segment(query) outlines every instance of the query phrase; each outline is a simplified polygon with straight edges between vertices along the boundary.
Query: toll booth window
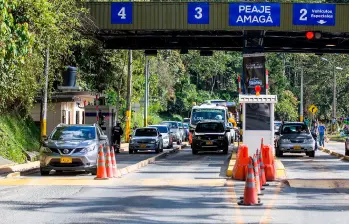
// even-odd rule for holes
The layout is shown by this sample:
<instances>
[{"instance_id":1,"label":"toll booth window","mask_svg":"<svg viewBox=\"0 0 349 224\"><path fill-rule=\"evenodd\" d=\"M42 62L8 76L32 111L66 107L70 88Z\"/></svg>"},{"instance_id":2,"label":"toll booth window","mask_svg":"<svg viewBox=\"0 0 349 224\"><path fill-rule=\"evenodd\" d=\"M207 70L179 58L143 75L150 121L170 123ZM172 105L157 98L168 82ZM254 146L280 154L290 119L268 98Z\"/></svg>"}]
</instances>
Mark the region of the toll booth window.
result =
<instances>
[{"instance_id":1,"label":"toll booth window","mask_svg":"<svg viewBox=\"0 0 349 224\"><path fill-rule=\"evenodd\" d=\"M246 116L245 120L246 124L246 130L270 130L270 104L257 103L253 104L247 103L246 106Z\"/></svg>"}]
</instances>

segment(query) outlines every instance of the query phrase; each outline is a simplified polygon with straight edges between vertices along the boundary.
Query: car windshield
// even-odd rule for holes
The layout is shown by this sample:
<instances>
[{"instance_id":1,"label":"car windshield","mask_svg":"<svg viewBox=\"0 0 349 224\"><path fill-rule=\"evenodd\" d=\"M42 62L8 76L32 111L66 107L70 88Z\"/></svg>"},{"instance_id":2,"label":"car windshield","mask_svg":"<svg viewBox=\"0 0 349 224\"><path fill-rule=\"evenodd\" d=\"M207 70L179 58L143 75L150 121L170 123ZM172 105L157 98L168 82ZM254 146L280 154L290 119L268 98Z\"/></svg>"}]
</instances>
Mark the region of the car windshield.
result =
<instances>
[{"instance_id":1,"label":"car windshield","mask_svg":"<svg viewBox=\"0 0 349 224\"><path fill-rule=\"evenodd\" d=\"M185 129L189 128L189 125L187 124L182 125L185 127L183 128L187 128Z\"/></svg>"},{"instance_id":2,"label":"car windshield","mask_svg":"<svg viewBox=\"0 0 349 224\"><path fill-rule=\"evenodd\" d=\"M152 127L156 127L159 131L161 133L168 133L168 128L164 126L150 126Z\"/></svg>"},{"instance_id":3,"label":"car windshield","mask_svg":"<svg viewBox=\"0 0 349 224\"><path fill-rule=\"evenodd\" d=\"M96 138L96 136L95 127L89 127L71 126L68 126L64 127L57 127L53 132L51 135L51 139L54 140L91 140Z\"/></svg>"},{"instance_id":4,"label":"car windshield","mask_svg":"<svg viewBox=\"0 0 349 224\"><path fill-rule=\"evenodd\" d=\"M181 129L183 126L183 124L182 123L178 123L178 125Z\"/></svg>"},{"instance_id":5,"label":"car windshield","mask_svg":"<svg viewBox=\"0 0 349 224\"><path fill-rule=\"evenodd\" d=\"M178 123L176 122L162 122L161 124L169 126L171 129L175 129L178 128Z\"/></svg>"},{"instance_id":6,"label":"car windshield","mask_svg":"<svg viewBox=\"0 0 349 224\"><path fill-rule=\"evenodd\" d=\"M282 126L282 129L281 133L284 134L290 134L305 133L309 133L309 131L308 127L304 124L286 124Z\"/></svg>"},{"instance_id":7,"label":"car windshield","mask_svg":"<svg viewBox=\"0 0 349 224\"><path fill-rule=\"evenodd\" d=\"M135 132L135 136L157 136L157 130L152 128L148 128L146 129L137 129Z\"/></svg>"},{"instance_id":8,"label":"car windshield","mask_svg":"<svg viewBox=\"0 0 349 224\"><path fill-rule=\"evenodd\" d=\"M189 123L190 121L190 119L188 118L184 118L183 122L185 123Z\"/></svg>"},{"instance_id":9,"label":"car windshield","mask_svg":"<svg viewBox=\"0 0 349 224\"><path fill-rule=\"evenodd\" d=\"M224 128L223 123L199 123L196 128L195 131L196 132L200 133L209 132L224 132Z\"/></svg>"},{"instance_id":10,"label":"car windshield","mask_svg":"<svg viewBox=\"0 0 349 224\"><path fill-rule=\"evenodd\" d=\"M202 108L204 109L193 109L191 123L195 125L196 124L200 121L205 120L225 120L225 110L221 109L206 109Z\"/></svg>"}]
</instances>

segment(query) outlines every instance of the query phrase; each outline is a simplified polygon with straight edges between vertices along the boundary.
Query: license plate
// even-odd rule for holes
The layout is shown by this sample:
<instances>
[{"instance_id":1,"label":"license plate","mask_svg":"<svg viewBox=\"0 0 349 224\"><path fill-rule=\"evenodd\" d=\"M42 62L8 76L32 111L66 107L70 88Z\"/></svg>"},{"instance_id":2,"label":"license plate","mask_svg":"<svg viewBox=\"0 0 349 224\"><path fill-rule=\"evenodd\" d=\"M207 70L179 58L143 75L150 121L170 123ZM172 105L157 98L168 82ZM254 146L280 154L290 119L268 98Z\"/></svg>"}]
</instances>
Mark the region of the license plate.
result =
<instances>
[{"instance_id":1,"label":"license plate","mask_svg":"<svg viewBox=\"0 0 349 224\"><path fill-rule=\"evenodd\" d=\"M64 157L60 158L60 163L72 163L72 158L67 157Z\"/></svg>"},{"instance_id":2,"label":"license plate","mask_svg":"<svg viewBox=\"0 0 349 224\"><path fill-rule=\"evenodd\" d=\"M146 148L146 144L142 144L141 143L140 148Z\"/></svg>"},{"instance_id":3,"label":"license plate","mask_svg":"<svg viewBox=\"0 0 349 224\"><path fill-rule=\"evenodd\" d=\"M294 146L295 151L296 150L300 150L301 148L301 146Z\"/></svg>"},{"instance_id":4,"label":"license plate","mask_svg":"<svg viewBox=\"0 0 349 224\"><path fill-rule=\"evenodd\" d=\"M213 142L211 141L207 141L207 143L205 144L209 145L213 145Z\"/></svg>"}]
</instances>

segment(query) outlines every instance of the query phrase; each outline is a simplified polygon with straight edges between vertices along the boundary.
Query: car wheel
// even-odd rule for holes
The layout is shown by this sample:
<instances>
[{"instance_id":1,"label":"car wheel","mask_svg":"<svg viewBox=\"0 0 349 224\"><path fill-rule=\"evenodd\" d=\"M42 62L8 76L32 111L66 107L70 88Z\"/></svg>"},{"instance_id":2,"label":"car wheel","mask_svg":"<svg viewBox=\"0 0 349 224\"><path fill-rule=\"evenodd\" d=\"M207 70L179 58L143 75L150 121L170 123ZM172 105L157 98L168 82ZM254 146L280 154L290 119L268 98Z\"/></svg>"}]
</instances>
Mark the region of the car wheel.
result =
<instances>
[{"instance_id":1,"label":"car wheel","mask_svg":"<svg viewBox=\"0 0 349 224\"><path fill-rule=\"evenodd\" d=\"M197 149L193 147L192 149L192 153L193 155L197 155L198 154L198 150Z\"/></svg>"},{"instance_id":2,"label":"car wheel","mask_svg":"<svg viewBox=\"0 0 349 224\"><path fill-rule=\"evenodd\" d=\"M345 156L349 156L349 150L345 150Z\"/></svg>"},{"instance_id":3,"label":"car wheel","mask_svg":"<svg viewBox=\"0 0 349 224\"><path fill-rule=\"evenodd\" d=\"M314 159L315 155L315 151L310 152L308 153L309 157L313 157Z\"/></svg>"},{"instance_id":4,"label":"car wheel","mask_svg":"<svg viewBox=\"0 0 349 224\"><path fill-rule=\"evenodd\" d=\"M135 152L131 149L129 149L129 154L133 154Z\"/></svg>"},{"instance_id":5,"label":"car wheel","mask_svg":"<svg viewBox=\"0 0 349 224\"><path fill-rule=\"evenodd\" d=\"M40 172L41 176L48 176L50 172L51 171L44 170L41 168L40 167Z\"/></svg>"},{"instance_id":6,"label":"car wheel","mask_svg":"<svg viewBox=\"0 0 349 224\"><path fill-rule=\"evenodd\" d=\"M283 156L283 152L278 149L277 148L275 153L276 157L282 157Z\"/></svg>"},{"instance_id":7,"label":"car wheel","mask_svg":"<svg viewBox=\"0 0 349 224\"><path fill-rule=\"evenodd\" d=\"M228 154L229 147L227 145L223 150L223 154Z\"/></svg>"},{"instance_id":8,"label":"car wheel","mask_svg":"<svg viewBox=\"0 0 349 224\"><path fill-rule=\"evenodd\" d=\"M161 146L160 152L163 152L164 146L163 148L163 143Z\"/></svg>"},{"instance_id":9,"label":"car wheel","mask_svg":"<svg viewBox=\"0 0 349 224\"><path fill-rule=\"evenodd\" d=\"M155 151L157 154L161 151L160 148L160 143L159 145Z\"/></svg>"},{"instance_id":10,"label":"car wheel","mask_svg":"<svg viewBox=\"0 0 349 224\"><path fill-rule=\"evenodd\" d=\"M91 171L91 175L97 175L97 168L92 170Z\"/></svg>"}]
</instances>

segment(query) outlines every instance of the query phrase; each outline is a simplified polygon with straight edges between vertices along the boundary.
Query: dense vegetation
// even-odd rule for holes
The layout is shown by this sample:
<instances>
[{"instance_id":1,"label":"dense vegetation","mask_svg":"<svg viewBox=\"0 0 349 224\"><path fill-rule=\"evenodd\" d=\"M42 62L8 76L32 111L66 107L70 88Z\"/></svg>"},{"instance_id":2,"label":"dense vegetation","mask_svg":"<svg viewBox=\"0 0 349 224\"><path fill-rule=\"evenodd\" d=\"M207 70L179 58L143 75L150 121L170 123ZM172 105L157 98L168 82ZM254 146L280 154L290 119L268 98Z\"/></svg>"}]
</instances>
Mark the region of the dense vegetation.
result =
<instances>
[{"instance_id":1,"label":"dense vegetation","mask_svg":"<svg viewBox=\"0 0 349 224\"><path fill-rule=\"evenodd\" d=\"M93 29L87 16L85 9L79 8L76 0L0 0L0 93L1 97L0 106L0 113L4 115L15 112L24 115L28 114L32 105L34 97L42 91L45 50L50 49L49 68L50 92L54 91L54 82L61 82L61 72L66 66L70 65L78 67L78 85L88 90L103 92L109 96L109 102L114 104L118 93L122 106L120 110L120 117L122 121L125 110L127 63L127 51L121 50L105 50L99 41L85 35L86 31ZM237 85L237 75L241 73L242 57L241 52L215 52L212 57L201 57L197 51L190 51L187 55L182 55L177 51L163 50L158 53L157 57L150 57L150 122L158 122L163 117L176 115L187 117L193 102L200 102L210 98L219 98L236 101ZM316 55L312 54L293 54L267 53L267 67L270 73L270 85L272 94L278 94L279 102L276 107L276 119L297 120L300 91L300 72L304 67L305 103L305 109L311 104L317 105L319 109L318 116L322 119L331 119L332 101L332 74L333 66ZM345 101L348 97L347 72L348 56L339 54L323 55L335 66L341 66L345 70L337 71L337 86L338 116L347 116L349 112L349 106ZM133 51L133 89L132 102L140 102L144 94L144 66L145 58L142 51ZM138 124L141 125L142 113L138 113L133 115Z\"/></svg>"}]
</instances>

